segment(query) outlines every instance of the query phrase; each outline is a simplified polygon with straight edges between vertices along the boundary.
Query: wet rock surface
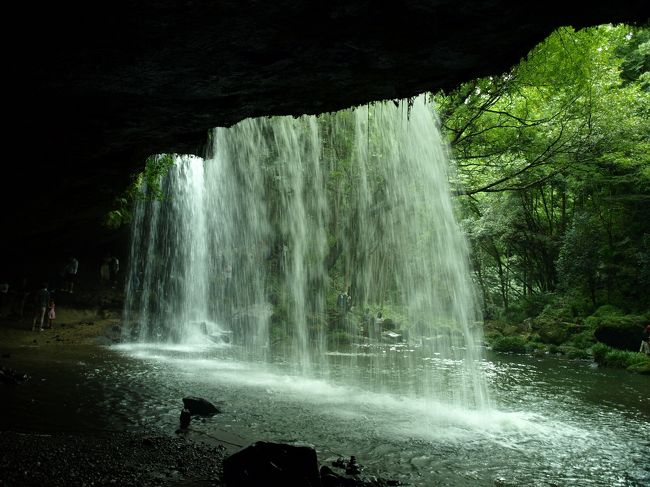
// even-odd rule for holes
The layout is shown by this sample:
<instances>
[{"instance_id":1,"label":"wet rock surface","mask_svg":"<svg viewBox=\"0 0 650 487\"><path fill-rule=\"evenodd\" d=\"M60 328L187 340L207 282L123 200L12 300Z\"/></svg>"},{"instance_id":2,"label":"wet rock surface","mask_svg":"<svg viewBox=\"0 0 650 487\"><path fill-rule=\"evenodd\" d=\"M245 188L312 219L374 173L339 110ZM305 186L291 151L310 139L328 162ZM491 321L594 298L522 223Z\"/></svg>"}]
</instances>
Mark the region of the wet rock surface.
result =
<instances>
[{"instance_id":1,"label":"wet rock surface","mask_svg":"<svg viewBox=\"0 0 650 487\"><path fill-rule=\"evenodd\" d=\"M190 486L221 486L222 466L225 451L223 447L192 442L180 437L152 436L118 433L94 436L24 434L4 431L0 433L0 486L166 486L179 485Z\"/></svg>"},{"instance_id":2,"label":"wet rock surface","mask_svg":"<svg viewBox=\"0 0 650 487\"><path fill-rule=\"evenodd\" d=\"M183 397L182 401L184 406L184 409L188 410L191 415L207 416L211 416L217 414L221 412L219 408L209 401L203 398L195 397L193 396Z\"/></svg>"},{"instance_id":3,"label":"wet rock surface","mask_svg":"<svg viewBox=\"0 0 650 487\"><path fill-rule=\"evenodd\" d=\"M228 487L242 487L258 485L274 485L292 487L321 487L316 450L311 445L291 444L259 441L245 448L226 458L224 465L224 478Z\"/></svg>"}]
</instances>

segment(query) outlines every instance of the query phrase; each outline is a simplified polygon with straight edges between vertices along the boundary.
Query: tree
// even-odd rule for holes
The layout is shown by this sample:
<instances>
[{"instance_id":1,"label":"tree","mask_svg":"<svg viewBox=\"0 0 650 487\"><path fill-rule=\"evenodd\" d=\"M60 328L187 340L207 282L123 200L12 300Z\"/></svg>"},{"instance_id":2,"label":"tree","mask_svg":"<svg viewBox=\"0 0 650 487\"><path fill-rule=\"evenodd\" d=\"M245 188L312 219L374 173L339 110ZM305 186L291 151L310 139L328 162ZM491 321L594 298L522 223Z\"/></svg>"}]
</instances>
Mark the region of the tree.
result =
<instances>
[{"instance_id":1,"label":"tree","mask_svg":"<svg viewBox=\"0 0 650 487\"><path fill-rule=\"evenodd\" d=\"M586 283L584 291L593 302L615 300L645 306L648 298L638 300L635 281L643 277L638 265L648 233L650 185L650 126L647 122L650 104L645 77L648 58L648 30L619 25L577 30L562 27L532 51L525 60L505 75L468 82L450 94L434 94L458 167L457 193L462 199L475 254L474 261L486 302L498 303L505 310L516 300L531 300L537 294L556 292L559 283Z\"/></svg>"}]
</instances>

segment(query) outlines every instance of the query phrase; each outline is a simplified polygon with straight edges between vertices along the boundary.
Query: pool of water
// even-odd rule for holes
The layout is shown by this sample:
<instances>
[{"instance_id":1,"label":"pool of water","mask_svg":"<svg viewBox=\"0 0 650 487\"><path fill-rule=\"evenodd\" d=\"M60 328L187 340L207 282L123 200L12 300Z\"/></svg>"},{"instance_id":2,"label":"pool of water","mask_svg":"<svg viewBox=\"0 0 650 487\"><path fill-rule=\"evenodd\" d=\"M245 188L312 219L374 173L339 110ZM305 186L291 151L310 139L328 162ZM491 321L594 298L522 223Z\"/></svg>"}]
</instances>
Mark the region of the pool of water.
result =
<instances>
[{"instance_id":1,"label":"pool of water","mask_svg":"<svg viewBox=\"0 0 650 487\"><path fill-rule=\"evenodd\" d=\"M152 345L124 345L96 350L80 359L73 354L42 357L37 352L16 354L15 363L27 357L34 377L25 385L3 391L2 427L35 429L41 431L145 430L171 434L177 429L183 396L194 395L222 404L223 414L190 424L189 437L206 441L226 440L235 449L256 440L311 442L316 447L321 464L332 457L355 455L368 473L386 476L414 486L448 485L453 486L497 485L512 486L650 486L650 378L616 370L595 368L589 362L490 354L481 362L480 373L485 375L492 400L488 406L469 408L447 402L445 394L435 398L413 391L408 374L391 359L384 370L375 366L391 354L380 348L369 349L352 362L346 353L330 355L328 373L307 377L293 374L287 364L268 365L240 360L228 346L163 347ZM345 378L385 373L384 389L378 391ZM424 367L455 368L454 362L437 363L434 357L420 357Z\"/></svg>"}]
</instances>

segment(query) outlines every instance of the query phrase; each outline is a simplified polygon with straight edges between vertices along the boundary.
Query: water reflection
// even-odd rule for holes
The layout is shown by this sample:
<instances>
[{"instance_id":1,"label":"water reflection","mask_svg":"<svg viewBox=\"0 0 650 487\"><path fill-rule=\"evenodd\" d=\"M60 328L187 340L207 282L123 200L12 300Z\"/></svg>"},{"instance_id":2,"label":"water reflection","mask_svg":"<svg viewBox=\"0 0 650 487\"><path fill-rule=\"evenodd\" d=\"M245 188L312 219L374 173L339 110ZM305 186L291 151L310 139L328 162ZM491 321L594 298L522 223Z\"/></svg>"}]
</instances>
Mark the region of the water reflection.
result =
<instances>
[{"instance_id":1,"label":"water reflection","mask_svg":"<svg viewBox=\"0 0 650 487\"><path fill-rule=\"evenodd\" d=\"M114 347L83 354L83 361L72 355L46 359L30 358L31 381L3 394L1 428L30 428L39 432L130 430L175 434L183 396L195 395L223 402L223 413L203 422L193 422L188 437L207 442L221 437L238 446L257 440L306 441L316 445L321 463L331 456L354 454L368 470L416 486L446 485L453 486L549 486L645 486L650 484L649 466L650 392L648 377L607 369L593 369L589 363L490 354L481 364L496 404L494 408L467 410L417 394L409 385L404 370L386 374L386 383L401 384L402 392L382 393L336 379L351 375L341 368L350 366L345 353L329 354L334 380L317 377L296 377L289 374L290 366L279 361L272 369L264 364L240 360L233 349L208 346L202 348L156 347L141 345L137 347ZM420 360L422 368L431 364L453 371L454 363L423 356L418 349L405 347L390 357L391 350L366 349L367 357L358 357L356 376L363 376L364 362L380 359L399 364L398 355ZM13 354L16 368L26 352Z\"/></svg>"},{"instance_id":2,"label":"water reflection","mask_svg":"<svg viewBox=\"0 0 650 487\"><path fill-rule=\"evenodd\" d=\"M646 460L650 450L647 433L650 422L650 397L647 378L608 370L593 370L588 363L495 356L481 363L497 402L496 408L467 410L416 394L403 370L392 354L419 358L421 365L452 371L457 363L435 357L421 357L416 349L373 349L357 357L357 376L363 376L365 365L379 358L394 365L385 369L388 394L336 380L336 376L349 377L347 353L330 353L332 379L291 376L280 362L270 369L267 365L237 360L231 350L207 349L191 352L142 346L120 349L126 358L113 372L110 380L123 381L152 395L141 404L140 421L170 430L177 425L179 398L188 393L226 402L225 413L197 427L204 435L215 437L234 429L245 439L294 440L313 442L318 448L321 461L332 455L354 455L371 470L416 485L531 485L647 485L650 478Z\"/></svg>"}]
</instances>

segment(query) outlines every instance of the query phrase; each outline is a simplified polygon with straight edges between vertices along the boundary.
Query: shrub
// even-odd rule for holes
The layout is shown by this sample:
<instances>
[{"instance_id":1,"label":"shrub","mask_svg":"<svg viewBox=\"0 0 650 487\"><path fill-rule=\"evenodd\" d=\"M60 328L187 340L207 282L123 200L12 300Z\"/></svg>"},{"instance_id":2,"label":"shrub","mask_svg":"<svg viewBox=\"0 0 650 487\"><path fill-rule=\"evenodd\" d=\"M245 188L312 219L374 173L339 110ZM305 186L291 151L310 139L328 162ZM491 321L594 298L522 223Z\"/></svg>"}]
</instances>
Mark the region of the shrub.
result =
<instances>
[{"instance_id":1,"label":"shrub","mask_svg":"<svg viewBox=\"0 0 650 487\"><path fill-rule=\"evenodd\" d=\"M624 314L618 307L611 305L603 305L598 308L592 315L594 317L601 318L605 318L615 316L619 316Z\"/></svg>"},{"instance_id":2,"label":"shrub","mask_svg":"<svg viewBox=\"0 0 650 487\"><path fill-rule=\"evenodd\" d=\"M601 343L596 343L592 348L592 353L594 361L600 364L604 364L607 352L611 348Z\"/></svg>"},{"instance_id":3,"label":"shrub","mask_svg":"<svg viewBox=\"0 0 650 487\"><path fill-rule=\"evenodd\" d=\"M517 353L522 354L526 353L526 343L524 339L518 336L510 336L508 337L503 337L496 339L493 345L493 350L497 352L506 353Z\"/></svg>"},{"instance_id":4,"label":"shrub","mask_svg":"<svg viewBox=\"0 0 650 487\"><path fill-rule=\"evenodd\" d=\"M540 315L533 320L533 329L539 336L542 342L550 344L559 345L567 341L574 330L576 326L574 322L573 312L570 305L562 300L558 300L556 303L546 306Z\"/></svg>"},{"instance_id":5,"label":"shrub","mask_svg":"<svg viewBox=\"0 0 650 487\"><path fill-rule=\"evenodd\" d=\"M624 368L633 371L636 369L643 370L650 366L650 357L640 353L616 349L605 345L600 342L592 347L592 354L595 361L600 365L609 367Z\"/></svg>"},{"instance_id":6,"label":"shrub","mask_svg":"<svg viewBox=\"0 0 650 487\"><path fill-rule=\"evenodd\" d=\"M525 343L525 347L526 353L534 353L546 350L546 346L544 344L537 342L528 340L530 341L526 342Z\"/></svg>"},{"instance_id":7,"label":"shrub","mask_svg":"<svg viewBox=\"0 0 650 487\"><path fill-rule=\"evenodd\" d=\"M572 336L565 345L579 349L586 350L592 347L596 343L596 339L594 335L593 330L586 330Z\"/></svg>"},{"instance_id":8,"label":"shrub","mask_svg":"<svg viewBox=\"0 0 650 487\"><path fill-rule=\"evenodd\" d=\"M587 350L578 348L571 346L559 346L559 351L568 358L573 359L582 359L587 360L592 358L592 354Z\"/></svg>"}]
</instances>

